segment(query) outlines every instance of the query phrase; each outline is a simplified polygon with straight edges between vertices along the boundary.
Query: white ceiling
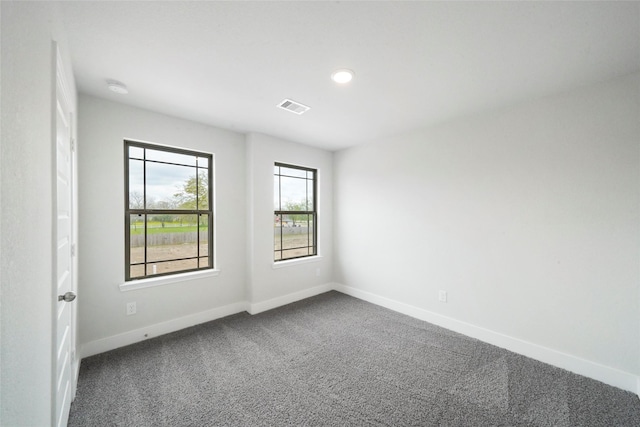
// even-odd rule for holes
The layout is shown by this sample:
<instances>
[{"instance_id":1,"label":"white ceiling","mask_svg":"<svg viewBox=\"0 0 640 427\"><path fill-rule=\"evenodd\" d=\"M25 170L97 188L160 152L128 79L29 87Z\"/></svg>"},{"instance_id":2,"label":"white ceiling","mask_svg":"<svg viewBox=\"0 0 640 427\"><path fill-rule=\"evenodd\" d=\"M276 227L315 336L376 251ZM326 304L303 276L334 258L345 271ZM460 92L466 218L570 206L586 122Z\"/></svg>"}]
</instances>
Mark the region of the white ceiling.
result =
<instances>
[{"instance_id":1,"label":"white ceiling","mask_svg":"<svg viewBox=\"0 0 640 427\"><path fill-rule=\"evenodd\" d=\"M486 109L497 108L640 70L640 3L636 2L341 2L155 2L60 2L77 82L81 92L159 112L242 132L260 132L333 151ZM339 86L330 80L331 71L344 67L355 70L356 77L348 86ZM275 107L286 97L312 107L301 117ZM126 97L107 91L105 79L121 80L131 91Z\"/></svg>"}]
</instances>

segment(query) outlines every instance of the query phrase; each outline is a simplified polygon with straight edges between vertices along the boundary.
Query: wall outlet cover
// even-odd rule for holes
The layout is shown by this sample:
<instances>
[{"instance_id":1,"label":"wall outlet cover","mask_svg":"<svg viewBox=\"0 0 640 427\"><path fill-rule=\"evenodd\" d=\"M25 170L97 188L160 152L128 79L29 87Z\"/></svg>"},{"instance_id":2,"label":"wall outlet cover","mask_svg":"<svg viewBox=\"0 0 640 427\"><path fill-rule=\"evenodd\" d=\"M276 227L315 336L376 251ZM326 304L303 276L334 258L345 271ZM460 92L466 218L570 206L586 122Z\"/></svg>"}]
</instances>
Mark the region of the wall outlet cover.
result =
<instances>
[{"instance_id":1,"label":"wall outlet cover","mask_svg":"<svg viewBox=\"0 0 640 427\"><path fill-rule=\"evenodd\" d=\"M130 302L126 304L126 313L127 315L131 315L136 314L137 311L136 304L135 302Z\"/></svg>"},{"instance_id":2,"label":"wall outlet cover","mask_svg":"<svg viewBox=\"0 0 640 427\"><path fill-rule=\"evenodd\" d=\"M443 290L440 290L439 293L439 301L442 302L446 303L447 301L447 292Z\"/></svg>"}]
</instances>

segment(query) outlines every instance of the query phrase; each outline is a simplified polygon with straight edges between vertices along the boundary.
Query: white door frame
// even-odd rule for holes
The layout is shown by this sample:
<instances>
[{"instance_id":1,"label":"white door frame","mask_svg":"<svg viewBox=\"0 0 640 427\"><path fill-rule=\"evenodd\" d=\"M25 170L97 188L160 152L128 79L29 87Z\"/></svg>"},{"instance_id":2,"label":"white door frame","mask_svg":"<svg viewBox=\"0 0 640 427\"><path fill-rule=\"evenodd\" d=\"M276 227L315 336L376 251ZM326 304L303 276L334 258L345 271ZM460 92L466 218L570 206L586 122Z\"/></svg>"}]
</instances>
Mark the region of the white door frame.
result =
<instances>
[{"instance_id":1,"label":"white door frame","mask_svg":"<svg viewBox=\"0 0 640 427\"><path fill-rule=\"evenodd\" d=\"M53 88L52 122L53 127L52 150L53 158L52 183L53 197L52 222L53 232L52 265L53 269L52 286L53 293L52 328L53 349L52 358L52 426L66 427L71 403L75 395L77 362L75 360L75 307L77 303L61 297L76 293L75 263L73 255L75 248L74 176L75 172L73 150L74 142L72 120L74 107L70 97L69 82L57 43L53 42L52 47L53 74L52 78Z\"/></svg>"}]
</instances>

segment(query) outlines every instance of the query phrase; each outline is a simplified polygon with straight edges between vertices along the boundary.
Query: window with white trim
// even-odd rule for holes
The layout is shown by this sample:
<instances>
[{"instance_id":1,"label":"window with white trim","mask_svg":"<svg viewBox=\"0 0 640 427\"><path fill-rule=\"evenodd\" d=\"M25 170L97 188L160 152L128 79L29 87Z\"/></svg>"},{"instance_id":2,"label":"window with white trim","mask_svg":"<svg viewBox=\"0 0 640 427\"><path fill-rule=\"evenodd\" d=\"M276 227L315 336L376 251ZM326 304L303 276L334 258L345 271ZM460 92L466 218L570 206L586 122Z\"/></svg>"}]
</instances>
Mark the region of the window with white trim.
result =
<instances>
[{"instance_id":1,"label":"window with white trim","mask_svg":"<svg viewBox=\"0 0 640 427\"><path fill-rule=\"evenodd\" d=\"M213 154L132 141L125 141L125 281L213 268L213 171Z\"/></svg>"},{"instance_id":2,"label":"window with white trim","mask_svg":"<svg viewBox=\"0 0 640 427\"><path fill-rule=\"evenodd\" d=\"M275 163L274 168L274 258L275 262L312 256L317 255L317 169L281 163Z\"/></svg>"}]
</instances>

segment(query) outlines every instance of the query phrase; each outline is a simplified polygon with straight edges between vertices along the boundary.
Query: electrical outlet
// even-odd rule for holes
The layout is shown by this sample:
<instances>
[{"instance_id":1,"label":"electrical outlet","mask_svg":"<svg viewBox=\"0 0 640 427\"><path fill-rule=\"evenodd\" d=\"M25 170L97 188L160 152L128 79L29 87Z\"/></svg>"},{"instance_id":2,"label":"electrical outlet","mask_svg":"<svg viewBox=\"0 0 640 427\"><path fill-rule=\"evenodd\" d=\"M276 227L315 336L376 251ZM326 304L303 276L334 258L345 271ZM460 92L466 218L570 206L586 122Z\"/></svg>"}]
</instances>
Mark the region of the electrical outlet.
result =
<instances>
[{"instance_id":1,"label":"electrical outlet","mask_svg":"<svg viewBox=\"0 0 640 427\"><path fill-rule=\"evenodd\" d=\"M130 302L126 304L126 314L128 315L132 315L136 314L137 310L136 306L136 302Z\"/></svg>"},{"instance_id":2,"label":"electrical outlet","mask_svg":"<svg viewBox=\"0 0 640 427\"><path fill-rule=\"evenodd\" d=\"M439 293L439 301L445 303L447 302L447 292L443 290L440 290Z\"/></svg>"},{"instance_id":3,"label":"electrical outlet","mask_svg":"<svg viewBox=\"0 0 640 427\"><path fill-rule=\"evenodd\" d=\"M321 272L320 268L316 268L316 277L320 277L321 273Z\"/></svg>"}]
</instances>

